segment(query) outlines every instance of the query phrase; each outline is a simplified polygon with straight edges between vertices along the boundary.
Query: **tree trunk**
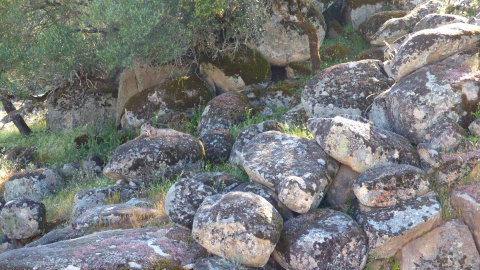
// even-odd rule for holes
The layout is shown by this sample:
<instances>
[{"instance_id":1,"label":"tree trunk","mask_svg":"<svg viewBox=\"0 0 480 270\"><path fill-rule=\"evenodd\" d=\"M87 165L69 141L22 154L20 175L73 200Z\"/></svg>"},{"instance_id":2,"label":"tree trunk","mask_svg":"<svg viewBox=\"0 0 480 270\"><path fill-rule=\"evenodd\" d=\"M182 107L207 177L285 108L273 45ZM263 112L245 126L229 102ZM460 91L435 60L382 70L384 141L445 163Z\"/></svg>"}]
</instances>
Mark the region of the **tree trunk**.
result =
<instances>
[{"instance_id":1,"label":"tree trunk","mask_svg":"<svg viewBox=\"0 0 480 270\"><path fill-rule=\"evenodd\" d=\"M13 122L22 135L28 136L32 131L31 130L26 123L21 115L17 114L12 114L11 118ZM2 103L6 112L10 115L11 113L16 111L16 109L13 104L10 98L6 97L7 98L1 98L0 100Z\"/></svg>"}]
</instances>

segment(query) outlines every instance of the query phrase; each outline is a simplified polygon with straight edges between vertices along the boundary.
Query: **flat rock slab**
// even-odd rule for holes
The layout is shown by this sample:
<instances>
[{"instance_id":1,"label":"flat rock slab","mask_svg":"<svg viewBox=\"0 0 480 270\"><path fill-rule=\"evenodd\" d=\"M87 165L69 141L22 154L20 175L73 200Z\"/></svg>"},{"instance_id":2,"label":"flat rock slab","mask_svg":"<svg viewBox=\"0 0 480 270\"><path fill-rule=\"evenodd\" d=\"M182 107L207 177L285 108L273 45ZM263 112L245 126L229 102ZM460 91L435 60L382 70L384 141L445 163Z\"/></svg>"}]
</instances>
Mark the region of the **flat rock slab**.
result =
<instances>
[{"instance_id":1,"label":"flat rock slab","mask_svg":"<svg viewBox=\"0 0 480 270\"><path fill-rule=\"evenodd\" d=\"M11 239L27 239L41 234L46 226L46 210L44 204L40 202L33 201L26 199L21 199L19 200L13 200L6 203L0 214L0 228L5 236Z\"/></svg>"},{"instance_id":2,"label":"flat rock slab","mask_svg":"<svg viewBox=\"0 0 480 270\"><path fill-rule=\"evenodd\" d=\"M339 64L324 70L312 78L306 85L302 95L302 103L306 110L308 115L313 118L332 117L345 114L366 116L368 110L373 102L374 96L378 93L385 91L393 85L394 81L386 75L381 61L377 60L362 60L362 61Z\"/></svg>"},{"instance_id":3,"label":"flat rock slab","mask_svg":"<svg viewBox=\"0 0 480 270\"><path fill-rule=\"evenodd\" d=\"M415 149L406 138L392 132L381 129L369 123L364 123L337 116L334 118L322 118L310 119L308 122L308 128L314 136L317 142L326 153L341 163L349 166L355 171L361 173L374 166L385 162L400 163L408 164L419 167L419 159L418 154Z\"/></svg>"},{"instance_id":4,"label":"flat rock slab","mask_svg":"<svg viewBox=\"0 0 480 270\"><path fill-rule=\"evenodd\" d=\"M369 251L375 253L379 259L388 258L393 255L405 244L438 226L442 221L441 207L438 201L432 195L428 194L421 197L399 202L396 205L384 208L371 208L364 212L365 208L361 209L361 205L356 205L356 211L355 218L362 227L368 238Z\"/></svg>"},{"instance_id":5,"label":"flat rock slab","mask_svg":"<svg viewBox=\"0 0 480 270\"><path fill-rule=\"evenodd\" d=\"M270 131L259 134L250 141L243 150L244 166L245 170L252 180L268 187L276 192L280 201L286 205L290 210L300 213L305 213L310 210L317 208L339 167L338 163L329 157L315 141L304 138L278 132L279 131Z\"/></svg>"},{"instance_id":6,"label":"flat rock slab","mask_svg":"<svg viewBox=\"0 0 480 270\"><path fill-rule=\"evenodd\" d=\"M286 269L300 269L304 270L323 269L362 269L365 265L367 257L367 240L365 235L358 224L351 218L344 213L327 209L318 209L285 222L280 241L278 243L273 255L274 259Z\"/></svg>"},{"instance_id":7,"label":"flat rock slab","mask_svg":"<svg viewBox=\"0 0 480 270\"><path fill-rule=\"evenodd\" d=\"M399 261L402 269L480 269L480 256L476 248L468 227L464 223L459 220L453 220L440 227L436 228L425 235L405 245L401 251L401 258Z\"/></svg>"},{"instance_id":8,"label":"flat rock slab","mask_svg":"<svg viewBox=\"0 0 480 270\"><path fill-rule=\"evenodd\" d=\"M75 239L36 247L18 249L0 254L0 269L26 269L30 270L37 269L103 269L107 270L126 269L181 269L183 265L192 263L198 258L206 255L205 250L188 239L190 233L188 229L176 227L165 227L161 229L157 227L139 229L119 230L100 232Z\"/></svg>"},{"instance_id":9,"label":"flat rock slab","mask_svg":"<svg viewBox=\"0 0 480 270\"><path fill-rule=\"evenodd\" d=\"M225 192L229 192L240 184L241 180L233 175L224 173L209 172L198 174L192 178L184 178L180 179L170 187L166 196L165 203L165 210L170 219L175 223L188 228L192 227L194 216L204 199L210 196Z\"/></svg>"},{"instance_id":10,"label":"flat rock slab","mask_svg":"<svg viewBox=\"0 0 480 270\"><path fill-rule=\"evenodd\" d=\"M451 195L451 200L452 206L459 209L464 220L464 221L468 226L473 235L477 249L480 251L480 189L480 185L476 184L471 184L469 185L463 185L458 187L454 189Z\"/></svg>"},{"instance_id":11,"label":"flat rock slab","mask_svg":"<svg viewBox=\"0 0 480 270\"><path fill-rule=\"evenodd\" d=\"M354 181L353 190L358 200L364 205L372 207L386 207L395 205L399 201L413 198L427 193L430 189L430 185L427 177L424 171L411 165L385 163L371 168L360 174Z\"/></svg>"},{"instance_id":12,"label":"flat rock slab","mask_svg":"<svg viewBox=\"0 0 480 270\"><path fill-rule=\"evenodd\" d=\"M32 200L39 201L53 194L63 186L64 182L58 171L48 169L39 169L37 170L17 173L11 176L5 184L4 197L6 201L23 198Z\"/></svg>"},{"instance_id":13,"label":"flat rock slab","mask_svg":"<svg viewBox=\"0 0 480 270\"><path fill-rule=\"evenodd\" d=\"M113 152L112 156L103 171L106 177L115 180L125 181L135 185L140 185L149 184L153 179L170 178L180 174L189 175L200 171L204 161L205 153L201 142L196 138L191 135L183 133L170 129L155 129L155 134L150 134L148 137L130 141L120 146Z\"/></svg>"},{"instance_id":14,"label":"flat rock slab","mask_svg":"<svg viewBox=\"0 0 480 270\"><path fill-rule=\"evenodd\" d=\"M224 195L216 195L208 197L205 199L195 215L192 232L194 240L205 248L212 254L234 261L247 266L262 267L266 264L279 239L283 224L282 218L275 208L267 201L260 196L249 192L231 192Z\"/></svg>"}]
</instances>

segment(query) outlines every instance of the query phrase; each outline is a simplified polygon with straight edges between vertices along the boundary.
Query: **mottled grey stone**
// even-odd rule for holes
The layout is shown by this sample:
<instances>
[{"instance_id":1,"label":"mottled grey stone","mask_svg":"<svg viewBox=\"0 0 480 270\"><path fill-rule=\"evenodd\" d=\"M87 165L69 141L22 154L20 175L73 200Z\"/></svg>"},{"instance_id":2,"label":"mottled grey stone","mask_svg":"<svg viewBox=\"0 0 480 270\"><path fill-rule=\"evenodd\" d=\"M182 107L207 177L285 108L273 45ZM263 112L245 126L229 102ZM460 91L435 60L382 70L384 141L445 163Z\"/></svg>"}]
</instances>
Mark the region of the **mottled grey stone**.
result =
<instances>
[{"instance_id":1,"label":"mottled grey stone","mask_svg":"<svg viewBox=\"0 0 480 270\"><path fill-rule=\"evenodd\" d=\"M4 197L6 201L23 198L39 201L55 193L64 185L64 181L57 170L45 169L39 169L34 171L29 171L17 173L11 176L5 185Z\"/></svg>"},{"instance_id":2,"label":"mottled grey stone","mask_svg":"<svg viewBox=\"0 0 480 270\"><path fill-rule=\"evenodd\" d=\"M46 222L46 210L43 203L25 199L21 199L17 200L12 200L6 203L0 214L0 228L7 237L11 239L27 239L41 234L45 228Z\"/></svg>"},{"instance_id":3,"label":"mottled grey stone","mask_svg":"<svg viewBox=\"0 0 480 270\"><path fill-rule=\"evenodd\" d=\"M480 180L480 166L478 165L480 160L480 149L471 152L455 154L442 155L440 161L440 166L436 169L435 174L436 179L439 184L446 186L453 186L463 179L466 178L472 181Z\"/></svg>"},{"instance_id":4,"label":"mottled grey stone","mask_svg":"<svg viewBox=\"0 0 480 270\"><path fill-rule=\"evenodd\" d=\"M219 129L217 130L210 130L203 134L199 139L202 143L204 147L205 152L206 160L212 163L227 161L229 159L232 148L234 143L234 139L232 135L228 130L224 129Z\"/></svg>"},{"instance_id":5,"label":"mottled grey stone","mask_svg":"<svg viewBox=\"0 0 480 270\"><path fill-rule=\"evenodd\" d=\"M412 32L417 32L426 29L431 29L450 24L455 23L468 23L468 18L456 15L448 14L428 14L419 21L414 27Z\"/></svg>"}]
</instances>

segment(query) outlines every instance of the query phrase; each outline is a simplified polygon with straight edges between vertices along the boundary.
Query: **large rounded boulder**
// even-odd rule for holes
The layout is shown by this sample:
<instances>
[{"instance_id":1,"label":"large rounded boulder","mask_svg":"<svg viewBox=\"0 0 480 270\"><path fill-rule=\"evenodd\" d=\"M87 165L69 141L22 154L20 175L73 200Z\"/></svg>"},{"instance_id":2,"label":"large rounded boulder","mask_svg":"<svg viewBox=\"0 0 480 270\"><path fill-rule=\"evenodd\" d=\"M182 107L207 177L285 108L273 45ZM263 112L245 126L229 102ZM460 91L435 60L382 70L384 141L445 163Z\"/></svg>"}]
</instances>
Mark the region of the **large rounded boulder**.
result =
<instances>
[{"instance_id":1,"label":"large rounded boulder","mask_svg":"<svg viewBox=\"0 0 480 270\"><path fill-rule=\"evenodd\" d=\"M234 261L247 266L261 267L266 264L279 239L283 224L282 218L275 208L263 198L261 196L248 192L231 192L224 195L216 195L206 198L195 215L192 232L194 240L213 254Z\"/></svg>"},{"instance_id":2,"label":"large rounded boulder","mask_svg":"<svg viewBox=\"0 0 480 270\"><path fill-rule=\"evenodd\" d=\"M46 209L43 203L21 198L20 200L13 200L6 203L0 214L0 228L5 236L11 239L27 239L41 234L46 226Z\"/></svg>"},{"instance_id":3,"label":"large rounded boulder","mask_svg":"<svg viewBox=\"0 0 480 270\"><path fill-rule=\"evenodd\" d=\"M170 129L157 129L155 136L145 137L137 140L133 140L126 143L117 148L113 153L103 172L110 179L128 182L133 185L147 184L155 179L170 178L182 173L188 175L195 173L200 171L203 165L205 154L203 147L200 141L193 136Z\"/></svg>"},{"instance_id":4,"label":"large rounded boulder","mask_svg":"<svg viewBox=\"0 0 480 270\"><path fill-rule=\"evenodd\" d=\"M50 195L52 195L62 187L64 183L62 178L57 171L49 169L40 169L36 170L17 173L11 176L5 185L4 197L6 201L8 201L19 198L24 198L32 200L39 201Z\"/></svg>"},{"instance_id":5,"label":"large rounded boulder","mask_svg":"<svg viewBox=\"0 0 480 270\"><path fill-rule=\"evenodd\" d=\"M358 224L351 218L344 213L327 209L318 209L285 222L281 237L273 254L276 261L286 269L300 269L304 270L323 269L363 269L366 263L367 255L367 238Z\"/></svg>"}]
</instances>

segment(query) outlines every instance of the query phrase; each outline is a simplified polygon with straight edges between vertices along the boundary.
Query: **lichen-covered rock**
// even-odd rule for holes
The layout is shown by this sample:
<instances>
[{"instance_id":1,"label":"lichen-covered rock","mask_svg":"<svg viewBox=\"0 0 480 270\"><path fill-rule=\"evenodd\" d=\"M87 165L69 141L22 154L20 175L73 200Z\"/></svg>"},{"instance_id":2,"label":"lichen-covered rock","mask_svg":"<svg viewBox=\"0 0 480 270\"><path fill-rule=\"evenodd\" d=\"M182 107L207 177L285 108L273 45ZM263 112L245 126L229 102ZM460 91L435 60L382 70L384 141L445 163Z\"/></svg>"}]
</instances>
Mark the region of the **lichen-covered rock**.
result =
<instances>
[{"instance_id":1,"label":"lichen-covered rock","mask_svg":"<svg viewBox=\"0 0 480 270\"><path fill-rule=\"evenodd\" d=\"M189 111L200 105L205 104L212 98L212 95L204 82L198 77L194 75L189 77L183 77L169 80L161 84L145 89L129 98L124 105L122 120L122 128L133 128L137 129L146 122L156 115L164 115L169 113Z\"/></svg>"},{"instance_id":2,"label":"lichen-covered rock","mask_svg":"<svg viewBox=\"0 0 480 270\"><path fill-rule=\"evenodd\" d=\"M267 200L271 205L273 205L282 217L284 221L288 220L294 216L292 211L286 207L283 203L279 201L278 197L274 191L261 184L254 182L250 182L246 183L243 183L233 189L233 191L242 192L250 192L260 196Z\"/></svg>"},{"instance_id":3,"label":"lichen-covered rock","mask_svg":"<svg viewBox=\"0 0 480 270\"><path fill-rule=\"evenodd\" d=\"M109 202L115 201L121 203L125 202L129 200L134 197L139 197L143 195L142 190L135 188L130 187L122 185L108 187L95 189L85 190L78 193L74 196L73 208L71 217L73 221L89 209L107 204Z\"/></svg>"},{"instance_id":4,"label":"lichen-covered rock","mask_svg":"<svg viewBox=\"0 0 480 270\"><path fill-rule=\"evenodd\" d=\"M328 203L332 208L337 206L345 209L348 208L352 200L355 196L353 189L353 183L355 179L359 176L359 173L353 170L348 166L344 164L341 164L339 169L333 180L331 185L326 194L326 199Z\"/></svg>"},{"instance_id":5,"label":"lichen-covered rock","mask_svg":"<svg viewBox=\"0 0 480 270\"><path fill-rule=\"evenodd\" d=\"M394 18L399 18L404 17L408 12L400 10L396 10L394 11L385 11L374 14L367 19L358 26L357 33L361 36L367 41L371 41L374 35L387 20Z\"/></svg>"},{"instance_id":6,"label":"lichen-covered rock","mask_svg":"<svg viewBox=\"0 0 480 270\"><path fill-rule=\"evenodd\" d=\"M194 240L213 254L239 263L248 266L262 267L266 264L279 239L283 224L282 218L275 208L267 201L260 196L249 192L231 192L224 195L216 195L208 197L205 199L195 215L192 232Z\"/></svg>"},{"instance_id":7,"label":"lichen-covered rock","mask_svg":"<svg viewBox=\"0 0 480 270\"><path fill-rule=\"evenodd\" d=\"M386 9L387 5L390 5L391 3L387 1L377 0L353 0L349 2L349 6L350 6L346 15L347 16L346 21L356 29L373 15L383 11ZM404 3L410 2L409 0Z\"/></svg>"},{"instance_id":8,"label":"lichen-covered rock","mask_svg":"<svg viewBox=\"0 0 480 270\"><path fill-rule=\"evenodd\" d=\"M272 66L286 66L290 63L295 62L310 60L310 50L311 46L315 46L317 52L322 43L325 35L326 27L323 16L316 6L309 1L303 1L295 2L295 6L291 6L290 1L274 1L271 6L271 13L261 27L263 30L257 43L247 43L249 47L259 52Z\"/></svg>"},{"instance_id":9,"label":"lichen-covered rock","mask_svg":"<svg viewBox=\"0 0 480 270\"><path fill-rule=\"evenodd\" d=\"M375 165L387 162L408 164L419 167L419 161L418 154L415 149L406 138L392 132L384 130L370 124L352 120L337 116L334 118L322 118L310 119L308 122L308 128L314 136L317 142L325 151L329 155L341 163L350 166L353 170L361 173Z\"/></svg>"},{"instance_id":10,"label":"lichen-covered rock","mask_svg":"<svg viewBox=\"0 0 480 270\"><path fill-rule=\"evenodd\" d=\"M476 248L468 227L464 223L459 220L453 220L440 227L436 228L420 238L413 241L407 244L402 248L399 263L403 269L480 269L480 255Z\"/></svg>"},{"instance_id":11,"label":"lichen-covered rock","mask_svg":"<svg viewBox=\"0 0 480 270\"><path fill-rule=\"evenodd\" d=\"M217 130L210 130L203 134L199 139L202 143L204 147L205 152L206 160L212 163L227 161L229 159L232 148L234 143L234 139L232 134L228 130L224 129L219 129Z\"/></svg>"},{"instance_id":12,"label":"lichen-covered rock","mask_svg":"<svg viewBox=\"0 0 480 270\"><path fill-rule=\"evenodd\" d=\"M242 155L244 147L257 135L264 132L273 130L282 132L283 128L279 122L272 120L268 120L270 121L265 121L255 125L251 125L245 128L239 133L233 146L231 151L230 158L230 163L239 167L243 168L244 159Z\"/></svg>"},{"instance_id":13,"label":"lichen-covered rock","mask_svg":"<svg viewBox=\"0 0 480 270\"><path fill-rule=\"evenodd\" d=\"M344 59L350 54L350 49L346 46L340 43L337 43L324 49L320 52L321 58L322 60L329 61L336 61Z\"/></svg>"},{"instance_id":14,"label":"lichen-covered rock","mask_svg":"<svg viewBox=\"0 0 480 270\"><path fill-rule=\"evenodd\" d=\"M81 230L88 234L96 231L116 229L120 228L127 229L144 226L150 220L157 218L157 220L162 219L164 224L168 223L168 218L165 217L161 218L159 211L154 209L138 207L125 204L111 204L109 205L104 205L89 209L84 213L74 220L72 222L72 227L76 230L80 231Z\"/></svg>"},{"instance_id":15,"label":"lichen-covered rock","mask_svg":"<svg viewBox=\"0 0 480 270\"><path fill-rule=\"evenodd\" d=\"M25 199L21 199L17 200L12 200L6 203L0 214L0 228L5 236L11 239L27 239L41 234L45 228L46 222L46 210L43 203Z\"/></svg>"},{"instance_id":16,"label":"lichen-covered rock","mask_svg":"<svg viewBox=\"0 0 480 270\"><path fill-rule=\"evenodd\" d=\"M65 228L57 229L53 230L44 235L40 238L39 239L29 243L30 244L25 245L26 248L34 247L42 245L46 245L66 240L75 239L81 237L85 235L85 232L81 230L77 230L72 227L73 226L69 226Z\"/></svg>"},{"instance_id":17,"label":"lichen-covered rock","mask_svg":"<svg viewBox=\"0 0 480 270\"><path fill-rule=\"evenodd\" d=\"M95 233L72 240L58 242L47 245L14 250L0 254L0 269L10 270L17 269L100 269L111 270L124 268L129 269L181 269L185 265L191 264L199 258L206 255L205 250L189 239L190 231L184 228L174 227L150 227L139 229L115 230Z\"/></svg>"},{"instance_id":18,"label":"lichen-covered rock","mask_svg":"<svg viewBox=\"0 0 480 270\"><path fill-rule=\"evenodd\" d=\"M416 70L430 63L444 59L460 51L475 47L480 38L480 26L476 26L464 23L455 23L432 29L426 29L415 33L409 36L402 44L392 59L385 66L385 71L393 78L397 81Z\"/></svg>"},{"instance_id":19,"label":"lichen-covered rock","mask_svg":"<svg viewBox=\"0 0 480 270\"><path fill-rule=\"evenodd\" d=\"M23 198L32 200L39 201L53 194L63 186L64 182L60 174L56 170L48 169L37 169L39 170L16 173L9 178L5 185L4 197L6 201Z\"/></svg>"},{"instance_id":20,"label":"lichen-covered rock","mask_svg":"<svg viewBox=\"0 0 480 270\"><path fill-rule=\"evenodd\" d=\"M468 23L468 18L456 15L446 14L428 14L419 21L414 27L412 32L417 32L426 29L431 29L450 24L455 23Z\"/></svg>"},{"instance_id":21,"label":"lichen-covered rock","mask_svg":"<svg viewBox=\"0 0 480 270\"><path fill-rule=\"evenodd\" d=\"M215 257L208 257L206 258L202 258L194 263L191 269L198 270L233 270L231 269L240 270L278 270L283 269L271 259L264 267L249 267L241 265L236 262L227 260L223 258Z\"/></svg>"},{"instance_id":22,"label":"lichen-covered rock","mask_svg":"<svg viewBox=\"0 0 480 270\"><path fill-rule=\"evenodd\" d=\"M435 170L435 176L438 182L439 183L446 186L450 186L454 185L464 178L472 180L480 180L480 150L476 150L469 152L465 153L442 155L440 159L440 163L439 167Z\"/></svg>"},{"instance_id":23,"label":"lichen-covered rock","mask_svg":"<svg viewBox=\"0 0 480 270\"><path fill-rule=\"evenodd\" d=\"M200 136L211 130L216 130L221 128L228 129L232 126L246 119L248 110L252 109L252 106L249 104L248 99L245 95L238 93L224 93L209 101L202 115L196 131Z\"/></svg>"},{"instance_id":24,"label":"lichen-covered rock","mask_svg":"<svg viewBox=\"0 0 480 270\"><path fill-rule=\"evenodd\" d=\"M393 18L386 21L383 25L374 35L370 42L374 45L383 46L387 43L390 43L403 36L409 33L411 33L415 25L423 18L427 15L434 13L442 7L442 3L438 1L434 0L430 0L418 6L414 9L407 15L403 17L397 18Z\"/></svg>"},{"instance_id":25,"label":"lichen-covered rock","mask_svg":"<svg viewBox=\"0 0 480 270\"><path fill-rule=\"evenodd\" d=\"M384 128L386 122L390 129L416 143L422 143L428 130L443 117L446 116L458 122L465 129L473 119L471 112L476 111L480 98L480 72L471 69L475 65L472 61L478 53L478 49L470 49L456 54L440 62L428 65L403 78L390 89L379 97L375 99L372 111L378 112L373 118L370 114L370 119L376 124Z\"/></svg>"},{"instance_id":26,"label":"lichen-covered rock","mask_svg":"<svg viewBox=\"0 0 480 270\"><path fill-rule=\"evenodd\" d=\"M343 114L356 115L366 115L367 111L371 105L376 94L386 90L395 82L386 76L383 70L383 64L377 60L364 60L362 61L345 63L333 66L321 72L311 79L306 85L302 95L302 103L310 117L332 117Z\"/></svg>"},{"instance_id":27,"label":"lichen-covered rock","mask_svg":"<svg viewBox=\"0 0 480 270\"><path fill-rule=\"evenodd\" d=\"M446 117L442 117L428 130L424 137L424 141L429 149L433 149L442 152L449 152L456 151L462 142L464 138L468 135L463 128L454 120L450 118Z\"/></svg>"},{"instance_id":28,"label":"lichen-covered rock","mask_svg":"<svg viewBox=\"0 0 480 270\"><path fill-rule=\"evenodd\" d=\"M363 172L354 180L353 189L356 196L360 203L372 207L386 207L395 205L399 201L413 198L424 194L428 192L430 187L429 183L424 171L414 166L403 164L398 164L384 163L371 168Z\"/></svg>"},{"instance_id":29,"label":"lichen-covered rock","mask_svg":"<svg viewBox=\"0 0 480 270\"><path fill-rule=\"evenodd\" d=\"M285 123L290 127L306 127L307 119L308 121L309 117L304 107L303 108L303 104L299 104L288 111L284 114L280 120L281 123Z\"/></svg>"},{"instance_id":30,"label":"lichen-covered rock","mask_svg":"<svg viewBox=\"0 0 480 270\"><path fill-rule=\"evenodd\" d=\"M476 118L468 127L468 130L477 136L479 136L480 138L480 118Z\"/></svg>"},{"instance_id":31,"label":"lichen-covered rock","mask_svg":"<svg viewBox=\"0 0 480 270\"><path fill-rule=\"evenodd\" d=\"M290 109L301 101L297 96L289 87L289 85L283 85L281 86L272 86L268 88L261 92L260 97L260 101L264 106L273 107L282 107Z\"/></svg>"},{"instance_id":32,"label":"lichen-covered rock","mask_svg":"<svg viewBox=\"0 0 480 270\"><path fill-rule=\"evenodd\" d=\"M286 269L301 269L305 270L322 269L362 269L365 265L367 257L367 240L359 225L355 221L345 214L341 212L325 209L318 209L285 222L281 237L273 254L276 261Z\"/></svg>"},{"instance_id":33,"label":"lichen-covered rock","mask_svg":"<svg viewBox=\"0 0 480 270\"><path fill-rule=\"evenodd\" d=\"M480 250L480 223L478 222L480 219L480 185L476 184L470 184L468 185L463 185L459 186L453 190L450 199L452 206L459 210L464 221L469 227L474 239L477 250Z\"/></svg>"},{"instance_id":34,"label":"lichen-covered rock","mask_svg":"<svg viewBox=\"0 0 480 270\"><path fill-rule=\"evenodd\" d=\"M305 213L318 207L339 167L338 163L329 157L315 141L275 131L267 131L256 136L244 147L243 152L244 163L243 164L245 170L252 180L268 187L276 192L280 201L286 205L290 210L300 213Z\"/></svg>"},{"instance_id":35,"label":"lichen-covered rock","mask_svg":"<svg viewBox=\"0 0 480 270\"><path fill-rule=\"evenodd\" d=\"M405 244L438 226L442 221L441 206L431 193L426 195L412 199L398 202L396 205L384 208L371 208L365 207L361 210L357 208L355 218L362 227L368 238L369 252L375 252L378 258L387 258L393 255Z\"/></svg>"},{"instance_id":36,"label":"lichen-covered rock","mask_svg":"<svg viewBox=\"0 0 480 270\"><path fill-rule=\"evenodd\" d=\"M134 185L143 185L148 184L155 178L159 179L163 177L170 178L180 174L189 175L199 172L203 166L205 155L202 143L196 138L191 135L183 133L170 129L156 129L153 137L153 133L148 137L130 141L118 147L113 153L103 172L106 177L115 180L128 182Z\"/></svg>"},{"instance_id":37,"label":"lichen-covered rock","mask_svg":"<svg viewBox=\"0 0 480 270\"><path fill-rule=\"evenodd\" d=\"M456 1L451 1L447 2L448 4L444 7L445 13L462 15L463 16L473 16L479 13L480 11L480 3L474 0L454 0Z\"/></svg>"},{"instance_id":38,"label":"lichen-covered rock","mask_svg":"<svg viewBox=\"0 0 480 270\"><path fill-rule=\"evenodd\" d=\"M232 190L240 184L241 180L231 174L210 172L198 174L192 178L183 178L179 180L173 185L170 188L166 196L165 203L165 210L170 219L175 223L188 228L192 227L194 216L204 199L209 196L215 195L219 193L228 192Z\"/></svg>"},{"instance_id":39,"label":"lichen-covered rock","mask_svg":"<svg viewBox=\"0 0 480 270\"><path fill-rule=\"evenodd\" d=\"M201 75L206 78L205 80L215 92L217 95L226 92L237 92L248 86L265 83L271 78L271 70L270 65L259 53L247 48L242 48L232 56L220 54L214 59L209 59L200 64L199 70Z\"/></svg>"}]
</instances>

